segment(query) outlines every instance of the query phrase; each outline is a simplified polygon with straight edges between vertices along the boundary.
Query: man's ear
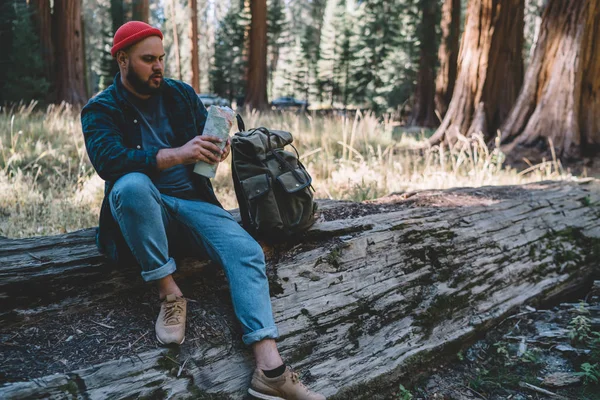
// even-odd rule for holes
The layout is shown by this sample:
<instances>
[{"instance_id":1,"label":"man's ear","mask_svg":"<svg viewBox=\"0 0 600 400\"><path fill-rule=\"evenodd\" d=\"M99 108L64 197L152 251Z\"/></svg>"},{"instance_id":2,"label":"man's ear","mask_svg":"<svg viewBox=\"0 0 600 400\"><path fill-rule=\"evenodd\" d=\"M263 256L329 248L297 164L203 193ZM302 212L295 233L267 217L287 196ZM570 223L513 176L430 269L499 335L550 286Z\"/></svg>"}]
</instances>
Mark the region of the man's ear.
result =
<instances>
[{"instance_id":1,"label":"man's ear","mask_svg":"<svg viewBox=\"0 0 600 400\"><path fill-rule=\"evenodd\" d=\"M123 67L125 66L128 59L128 55L125 51L121 50L120 49L117 53L116 58L118 64Z\"/></svg>"}]
</instances>

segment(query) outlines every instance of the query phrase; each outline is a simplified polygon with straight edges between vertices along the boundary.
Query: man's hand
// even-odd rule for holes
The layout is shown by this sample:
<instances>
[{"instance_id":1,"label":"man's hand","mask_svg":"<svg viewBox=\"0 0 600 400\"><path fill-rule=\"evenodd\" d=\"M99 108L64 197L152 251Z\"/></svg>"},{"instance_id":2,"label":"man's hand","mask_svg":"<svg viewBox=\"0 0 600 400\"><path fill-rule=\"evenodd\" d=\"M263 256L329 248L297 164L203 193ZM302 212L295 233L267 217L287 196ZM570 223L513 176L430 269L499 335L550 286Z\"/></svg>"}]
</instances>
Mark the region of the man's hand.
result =
<instances>
[{"instance_id":1,"label":"man's hand","mask_svg":"<svg viewBox=\"0 0 600 400\"><path fill-rule=\"evenodd\" d=\"M198 161L203 161L212 164L218 163L221 160L222 150L215 144L223 141L217 137L209 136L196 136L179 149L182 160L181 164L190 164L195 163Z\"/></svg>"},{"instance_id":2,"label":"man's hand","mask_svg":"<svg viewBox=\"0 0 600 400\"><path fill-rule=\"evenodd\" d=\"M226 144L226 145L223 150L223 152L220 159L221 162L225 160L228 156L230 154L231 146L231 141L228 137Z\"/></svg>"},{"instance_id":3,"label":"man's hand","mask_svg":"<svg viewBox=\"0 0 600 400\"><path fill-rule=\"evenodd\" d=\"M224 154L228 154L229 150L227 147L222 151L215 143L220 143L223 141L217 137L207 136L196 136L184 145L178 148L170 149L161 149L157 154L157 166L159 170L164 170L179 164L192 164L198 161L203 161L212 164L218 163L222 159Z\"/></svg>"}]
</instances>

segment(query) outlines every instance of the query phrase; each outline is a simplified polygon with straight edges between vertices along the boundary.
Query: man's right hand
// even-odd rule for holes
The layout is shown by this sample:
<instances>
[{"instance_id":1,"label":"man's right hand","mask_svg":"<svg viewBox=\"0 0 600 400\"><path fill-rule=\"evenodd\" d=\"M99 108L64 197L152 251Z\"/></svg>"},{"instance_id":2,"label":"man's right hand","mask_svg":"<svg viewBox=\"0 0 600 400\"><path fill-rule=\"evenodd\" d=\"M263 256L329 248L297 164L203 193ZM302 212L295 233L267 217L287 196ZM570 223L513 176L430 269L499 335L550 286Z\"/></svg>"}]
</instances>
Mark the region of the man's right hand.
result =
<instances>
[{"instance_id":1,"label":"man's right hand","mask_svg":"<svg viewBox=\"0 0 600 400\"><path fill-rule=\"evenodd\" d=\"M219 138L210 136L196 136L184 145L178 148L167 149L167 148L159 150L157 154L157 166L159 170L164 170L179 164L191 164L202 161L212 164L219 163L223 151L215 144L223 141Z\"/></svg>"}]
</instances>

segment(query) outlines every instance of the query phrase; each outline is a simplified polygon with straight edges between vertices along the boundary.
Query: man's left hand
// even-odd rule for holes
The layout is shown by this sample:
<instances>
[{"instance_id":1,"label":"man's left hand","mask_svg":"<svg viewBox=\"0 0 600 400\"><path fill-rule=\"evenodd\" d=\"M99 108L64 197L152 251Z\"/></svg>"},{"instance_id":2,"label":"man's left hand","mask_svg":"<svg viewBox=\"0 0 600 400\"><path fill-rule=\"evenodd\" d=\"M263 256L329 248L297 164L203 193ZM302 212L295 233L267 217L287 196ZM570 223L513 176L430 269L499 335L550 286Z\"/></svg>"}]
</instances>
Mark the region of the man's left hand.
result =
<instances>
[{"instance_id":1,"label":"man's left hand","mask_svg":"<svg viewBox=\"0 0 600 400\"><path fill-rule=\"evenodd\" d=\"M223 161L228 157L231 149L231 140L228 138L225 146L222 153L220 161L222 162Z\"/></svg>"}]
</instances>

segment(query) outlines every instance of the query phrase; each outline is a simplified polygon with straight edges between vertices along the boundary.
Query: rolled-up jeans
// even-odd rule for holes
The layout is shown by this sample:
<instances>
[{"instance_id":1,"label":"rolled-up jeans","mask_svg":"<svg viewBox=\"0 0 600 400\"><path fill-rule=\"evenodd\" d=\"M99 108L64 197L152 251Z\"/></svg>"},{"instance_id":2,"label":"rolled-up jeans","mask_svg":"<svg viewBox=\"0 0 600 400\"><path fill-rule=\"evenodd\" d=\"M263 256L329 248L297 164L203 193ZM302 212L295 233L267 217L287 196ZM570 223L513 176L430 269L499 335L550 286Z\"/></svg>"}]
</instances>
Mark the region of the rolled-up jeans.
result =
<instances>
[{"instance_id":1,"label":"rolled-up jeans","mask_svg":"<svg viewBox=\"0 0 600 400\"><path fill-rule=\"evenodd\" d=\"M233 218L227 211L213 204L199 200L188 200L162 194L147 175L140 173L129 173L118 179L112 189L109 199L111 210L132 253L142 268L142 278L146 281L158 280L172 274L176 269L176 263L169 253L169 245L188 243L223 267L229 284L234 311L242 326L244 344L250 344L265 339L278 337L278 332L274 322L265 267L264 254L261 247Z\"/></svg>"}]
</instances>

